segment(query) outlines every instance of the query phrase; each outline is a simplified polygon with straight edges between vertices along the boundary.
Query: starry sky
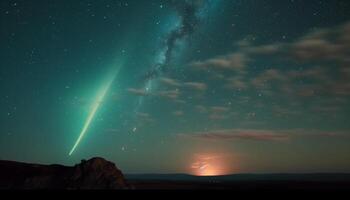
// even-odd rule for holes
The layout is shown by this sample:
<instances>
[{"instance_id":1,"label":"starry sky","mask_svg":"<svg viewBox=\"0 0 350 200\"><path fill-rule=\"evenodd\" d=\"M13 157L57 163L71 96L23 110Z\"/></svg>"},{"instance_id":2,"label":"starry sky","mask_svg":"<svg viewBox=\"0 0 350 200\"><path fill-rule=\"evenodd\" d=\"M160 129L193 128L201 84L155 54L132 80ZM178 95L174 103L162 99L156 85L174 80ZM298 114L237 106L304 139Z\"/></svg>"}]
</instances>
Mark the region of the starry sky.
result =
<instances>
[{"instance_id":1,"label":"starry sky","mask_svg":"<svg viewBox=\"0 0 350 200\"><path fill-rule=\"evenodd\" d=\"M219 175L235 173L253 173L350 172L350 14L350 3L346 0L151 0L144 1L138 0L1 0L0 8L0 159L49 164L54 163L70 165L95 156L103 157L114 162L125 173L187 173L197 175ZM75 144L76 148L69 154Z\"/></svg>"}]
</instances>

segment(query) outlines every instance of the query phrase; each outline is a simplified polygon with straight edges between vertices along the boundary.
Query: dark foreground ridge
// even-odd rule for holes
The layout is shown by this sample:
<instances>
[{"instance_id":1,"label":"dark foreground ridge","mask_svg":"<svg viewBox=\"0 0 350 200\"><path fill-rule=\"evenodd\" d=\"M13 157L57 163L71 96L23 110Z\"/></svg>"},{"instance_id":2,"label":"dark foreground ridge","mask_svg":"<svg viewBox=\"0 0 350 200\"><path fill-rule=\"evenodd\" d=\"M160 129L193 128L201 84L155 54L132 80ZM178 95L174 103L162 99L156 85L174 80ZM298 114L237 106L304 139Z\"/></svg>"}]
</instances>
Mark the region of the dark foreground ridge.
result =
<instances>
[{"instance_id":1,"label":"dark foreground ridge","mask_svg":"<svg viewBox=\"0 0 350 200\"><path fill-rule=\"evenodd\" d=\"M350 191L350 174L327 174L323 173L317 174L242 174L222 176L206 177L201 177L182 174L130 174L124 176L114 163L108 161L102 158L93 158L87 161L83 160L81 163L71 167L59 165L45 165L31 164L9 161L0 161L0 189L30 190L34 189L55 190L118 190L122 189L145 190L224 190L247 191L346 191Z\"/></svg>"},{"instance_id":2,"label":"dark foreground ridge","mask_svg":"<svg viewBox=\"0 0 350 200\"><path fill-rule=\"evenodd\" d=\"M241 174L220 176L204 177L193 176L184 174L125 174L126 178L130 184L137 189L145 189L150 190L159 189L172 190L176 189L183 190L230 190L247 192L245 191L274 191L278 192L291 191L309 191L313 192L344 191L350 191L350 174L344 173L317 173L313 174Z\"/></svg>"},{"instance_id":3,"label":"dark foreground ridge","mask_svg":"<svg viewBox=\"0 0 350 200\"><path fill-rule=\"evenodd\" d=\"M121 171L116 167L114 163L107 161L102 158L93 158L87 161L84 160L79 164L72 167L57 165L46 165L30 164L8 161L0 161L0 189L66 189L70 190L83 189L128 189L128 186Z\"/></svg>"}]
</instances>

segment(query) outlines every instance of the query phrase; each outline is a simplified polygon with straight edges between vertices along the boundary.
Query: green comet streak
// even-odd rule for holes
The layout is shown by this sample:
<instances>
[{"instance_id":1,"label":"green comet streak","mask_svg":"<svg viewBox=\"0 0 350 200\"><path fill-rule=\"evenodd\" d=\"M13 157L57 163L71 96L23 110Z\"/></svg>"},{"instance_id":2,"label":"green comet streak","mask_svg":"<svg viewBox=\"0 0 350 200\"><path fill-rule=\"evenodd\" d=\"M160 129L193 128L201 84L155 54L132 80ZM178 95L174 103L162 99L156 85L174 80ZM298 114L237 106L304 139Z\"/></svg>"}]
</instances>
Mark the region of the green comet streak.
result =
<instances>
[{"instance_id":1,"label":"green comet streak","mask_svg":"<svg viewBox=\"0 0 350 200\"><path fill-rule=\"evenodd\" d=\"M74 152L83 138L89 128L92 121L93 121L94 117L105 97L111 86L114 81L115 77L117 76L118 72L117 72L113 74L115 74L109 81L106 85L101 91L93 105L92 110L89 115L79 136L79 137L71 150L69 154L70 157Z\"/></svg>"}]
</instances>

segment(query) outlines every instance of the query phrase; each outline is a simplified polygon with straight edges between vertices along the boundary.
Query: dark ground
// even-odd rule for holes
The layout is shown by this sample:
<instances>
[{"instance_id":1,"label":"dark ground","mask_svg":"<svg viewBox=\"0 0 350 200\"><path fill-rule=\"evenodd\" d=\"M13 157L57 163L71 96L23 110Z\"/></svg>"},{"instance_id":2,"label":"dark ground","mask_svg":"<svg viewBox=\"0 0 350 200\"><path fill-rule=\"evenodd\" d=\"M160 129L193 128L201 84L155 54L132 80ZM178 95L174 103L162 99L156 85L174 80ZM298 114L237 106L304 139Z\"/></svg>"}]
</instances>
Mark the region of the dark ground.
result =
<instances>
[{"instance_id":1,"label":"dark ground","mask_svg":"<svg viewBox=\"0 0 350 200\"><path fill-rule=\"evenodd\" d=\"M235 182L213 183L192 182L170 181L129 181L130 184L134 186L135 189L140 190L228 190L249 191L253 190L282 191L291 191L295 190L308 191L335 191L339 190L346 191L350 191L350 182L311 182L303 181L305 182L282 181L249 181Z\"/></svg>"},{"instance_id":2,"label":"dark ground","mask_svg":"<svg viewBox=\"0 0 350 200\"><path fill-rule=\"evenodd\" d=\"M127 174L124 176L114 163L108 161L102 158L93 158L89 160L84 160L80 163L73 166L49 165L32 164L9 161L0 161L0 190L114 190L171 190L216 190L253 191L341 191L350 192L350 174L329 174L325 173L309 174L241 174L224 176L208 177L201 177L182 174Z\"/></svg>"},{"instance_id":3,"label":"dark ground","mask_svg":"<svg viewBox=\"0 0 350 200\"><path fill-rule=\"evenodd\" d=\"M265 191L350 191L350 174L274 174L256 175L252 174L250 175L237 175L214 177L198 177L186 175L126 175L127 182L136 189L143 190L221 190L252 191L258 190Z\"/></svg>"},{"instance_id":4,"label":"dark ground","mask_svg":"<svg viewBox=\"0 0 350 200\"><path fill-rule=\"evenodd\" d=\"M0 190L108 190L129 189L129 187L126 183L122 172L116 167L114 163L108 161L102 158L93 158L89 160L82 160L82 162L73 166L51 165L45 165L25 163L9 161L0 161Z\"/></svg>"}]
</instances>

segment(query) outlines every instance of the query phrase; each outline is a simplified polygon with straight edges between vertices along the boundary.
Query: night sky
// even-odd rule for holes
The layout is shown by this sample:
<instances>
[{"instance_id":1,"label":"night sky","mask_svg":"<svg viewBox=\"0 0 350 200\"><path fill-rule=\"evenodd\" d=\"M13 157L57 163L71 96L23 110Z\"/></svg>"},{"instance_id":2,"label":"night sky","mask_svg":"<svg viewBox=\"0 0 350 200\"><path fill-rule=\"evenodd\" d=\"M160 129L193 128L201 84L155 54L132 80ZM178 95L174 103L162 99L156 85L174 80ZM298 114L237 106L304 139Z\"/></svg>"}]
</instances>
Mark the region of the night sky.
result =
<instances>
[{"instance_id":1,"label":"night sky","mask_svg":"<svg viewBox=\"0 0 350 200\"><path fill-rule=\"evenodd\" d=\"M103 157L114 162L125 173L186 173L198 175L218 175L234 173L325 172L350 172L350 1L344 0L111 0L0 0L0 159L49 164L53 163L71 165L95 156Z\"/></svg>"}]
</instances>

